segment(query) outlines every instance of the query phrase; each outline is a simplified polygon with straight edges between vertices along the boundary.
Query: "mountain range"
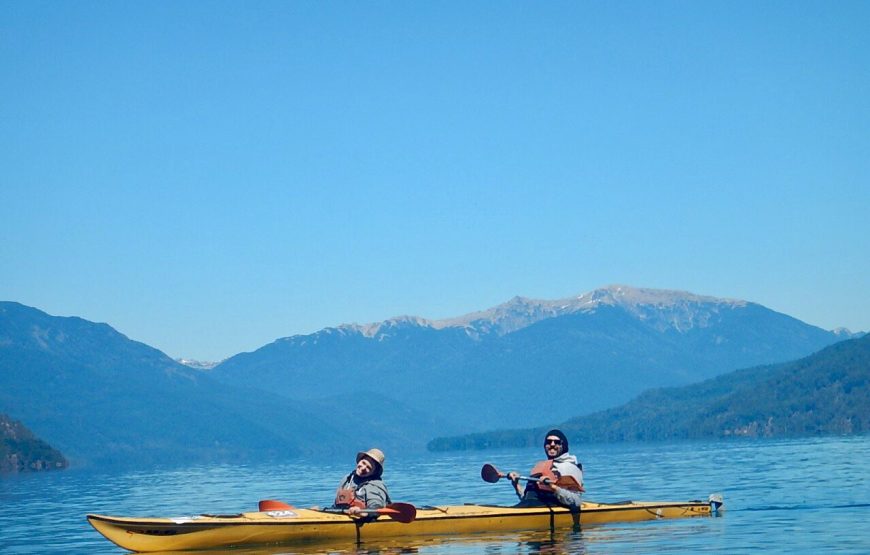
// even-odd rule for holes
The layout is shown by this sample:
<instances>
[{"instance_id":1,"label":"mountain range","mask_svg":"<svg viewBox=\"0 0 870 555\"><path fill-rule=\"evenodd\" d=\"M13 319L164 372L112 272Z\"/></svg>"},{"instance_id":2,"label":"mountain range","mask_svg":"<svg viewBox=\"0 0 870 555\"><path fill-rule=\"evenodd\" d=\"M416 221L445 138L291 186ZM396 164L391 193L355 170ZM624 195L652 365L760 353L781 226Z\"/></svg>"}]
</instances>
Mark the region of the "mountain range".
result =
<instances>
[{"instance_id":1,"label":"mountain range","mask_svg":"<svg viewBox=\"0 0 870 555\"><path fill-rule=\"evenodd\" d=\"M319 399L327 392L358 395L362 401L369 390L410 404L426 413L439 416L445 426L475 430L557 420L615 406L652 387L689 384L738 368L797 359L844 338L754 303L694 295L689 293L613 286L570 298L551 301L540 301L518 297L491 309L448 320L432 321L414 317L401 317L370 325L345 325L311 334L280 339L253 352L236 355L216 366L210 374L224 383L268 390L295 399Z\"/></svg>"},{"instance_id":2,"label":"mountain range","mask_svg":"<svg viewBox=\"0 0 870 555\"><path fill-rule=\"evenodd\" d=\"M394 444L412 440L414 427L431 427L428 417L411 408L387 399L373 398L374 402L390 407L391 418L401 418L409 428L395 431L382 414L353 414L353 404L344 395L301 403L266 391L220 383L205 372L182 365L156 349L130 339L105 324L91 322L75 317L56 317L18 303L0 301L0 410L23 422L76 464L105 463L120 465L146 465L200 460L241 461L284 458L311 453L324 447L312 439L326 437L337 445L367 444L387 435ZM363 427L362 431L351 429L346 423L352 421Z\"/></svg>"},{"instance_id":3,"label":"mountain range","mask_svg":"<svg viewBox=\"0 0 870 555\"><path fill-rule=\"evenodd\" d=\"M476 433L462 436L437 438L428 444L431 450L439 451L537 446L549 428L557 426L570 436L573 444L584 442L654 441L740 437L796 437L826 434L858 434L870 432L870 334L832 345L812 355L792 362L738 370L685 387L650 389L624 405L550 425L533 428Z\"/></svg>"},{"instance_id":4,"label":"mountain range","mask_svg":"<svg viewBox=\"0 0 870 555\"><path fill-rule=\"evenodd\" d=\"M438 322L406 316L368 325L350 324L277 340L253 352L235 355L209 370L191 368L142 343L130 339L109 326L73 317L57 317L14 302L0 302L0 410L23 422L77 464L105 462L139 464L201 460L248 460L320 453L326 446L335 456L376 445L389 449L423 449L432 437L563 420L622 404L645 389L694 383L734 369L797 359L845 338L848 334L823 330L754 303L700 296L688 293L612 286L567 299L543 301L517 297L498 307Z\"/></svg>"}]
</instances>

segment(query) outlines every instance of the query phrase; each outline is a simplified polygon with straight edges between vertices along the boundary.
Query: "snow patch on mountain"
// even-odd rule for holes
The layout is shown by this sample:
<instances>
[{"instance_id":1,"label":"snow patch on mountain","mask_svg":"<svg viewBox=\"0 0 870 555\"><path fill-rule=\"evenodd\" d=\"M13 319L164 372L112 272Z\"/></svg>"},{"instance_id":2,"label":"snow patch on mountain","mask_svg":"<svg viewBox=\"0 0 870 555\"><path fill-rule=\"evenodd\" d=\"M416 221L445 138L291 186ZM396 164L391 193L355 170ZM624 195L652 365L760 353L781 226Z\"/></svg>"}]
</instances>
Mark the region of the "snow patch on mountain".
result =
<instances>
[{"instance_id":1,"label":"snow patch on mountain","mask_svg":"<svg viewBox=\"0 0 870 555\"><path fill-rule=\"evenodd\" d=\"M210 370L217 366L221 361L216 362L206 361L202 361L191 359L179 358L175 361L187 367L199 370Z\"/></svg>"},{"instance_id":2,"label":"snow patch on mountain","mask_svg":"<svg viewBox=\"0 0 870 555\"><path fill-rule=\"evenodd\" d=\"M431 322L436 329L459 326L465 327L481 335L488 333L508 334L543 320L570 314L585 312L591 313L602 306L613 306L622 308L640 319L662 331L669 328L684 332L696 327L707 327L712 316L721 310L747 306L745 301L703 296L681 291L636 288L623 285L613 285L572 297L555 300L535 300L516 296L508 302L490 309L455 318Z\"/></svg>"},{"instance_id":3,"label":"snow patch on mountain","mask_svg":"<svg viewBox=\"0 0 870 555\"><path fill-rule=\"evenodd\" d=\"M517 296L502 304L488 309L474 312L458 317L437 320L405 315L379 322L364 324L346 324L321 330L313 335L357 335L382 341L401 331L417 327L439 330L451 328L462 328L469 336L477 339L491 334L506 335L547 319L578 313L592 313L604 306L622 308L638 319L660 331L672 330L683 333L695 328L709 327L721 311L745 307L750 304L746 301L698 295L683 291L639 288L623 285L612 285L572 297L554 300L540 300ZM288 340L300 341L313 336L295 336Z\"/></svg>"}]
</instances>

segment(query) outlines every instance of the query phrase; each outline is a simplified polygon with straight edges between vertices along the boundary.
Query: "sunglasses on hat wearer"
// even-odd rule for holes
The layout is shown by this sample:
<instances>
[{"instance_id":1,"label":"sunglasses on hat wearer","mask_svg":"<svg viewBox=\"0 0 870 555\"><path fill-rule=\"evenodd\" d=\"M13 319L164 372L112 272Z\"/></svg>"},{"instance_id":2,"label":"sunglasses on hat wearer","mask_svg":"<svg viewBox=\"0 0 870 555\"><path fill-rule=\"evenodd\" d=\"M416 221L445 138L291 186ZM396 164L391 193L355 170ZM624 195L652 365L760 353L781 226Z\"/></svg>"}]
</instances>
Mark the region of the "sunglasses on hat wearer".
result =
<instances>
[{"instance_id":1,"label":"sunglasses on hat wearer","mask_svg":"<svg viewBox=\"0 0 870 555\"><path fill-rule=\"evenodd\" d=\"M561 446L563 443L561 439L546 439L544 444L546 445L544 446L551 445Z\"/></svg>"}]
</instances>

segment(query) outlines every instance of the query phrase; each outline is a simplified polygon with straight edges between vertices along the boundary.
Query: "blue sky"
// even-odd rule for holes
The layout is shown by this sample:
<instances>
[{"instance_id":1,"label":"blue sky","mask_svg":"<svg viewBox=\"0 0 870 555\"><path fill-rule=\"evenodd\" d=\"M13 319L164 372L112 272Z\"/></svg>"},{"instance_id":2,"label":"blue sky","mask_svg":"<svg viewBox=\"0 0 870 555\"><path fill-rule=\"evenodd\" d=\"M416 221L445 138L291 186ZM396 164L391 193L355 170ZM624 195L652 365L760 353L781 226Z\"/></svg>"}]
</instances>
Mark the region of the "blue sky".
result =
<instances>
[{"instance_id":1,"label":"blue sky","mask_svg":"<svg viewBox=\"0 0 870 555\"><path fill-rule=\"evenodd\" d=\"M516 295L553 300L616 283L751 300L823 328L870 328L870 2L48 2L0 0L0 298L105 323L174 357L216 360L289 336L347 322L373 322L405 313L439 319L493 306Z\"/></svg>"}]
</instances>

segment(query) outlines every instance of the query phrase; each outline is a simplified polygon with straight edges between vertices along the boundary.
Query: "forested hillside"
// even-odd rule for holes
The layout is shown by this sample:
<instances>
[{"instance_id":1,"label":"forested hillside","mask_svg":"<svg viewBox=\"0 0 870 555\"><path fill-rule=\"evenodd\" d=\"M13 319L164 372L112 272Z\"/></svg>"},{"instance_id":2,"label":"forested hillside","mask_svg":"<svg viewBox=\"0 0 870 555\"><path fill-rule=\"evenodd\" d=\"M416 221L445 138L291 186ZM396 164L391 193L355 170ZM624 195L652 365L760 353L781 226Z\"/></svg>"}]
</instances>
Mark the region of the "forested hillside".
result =
<instances>
[{"instance_id":1,"label":"forested hillside","mask_svg":"<svg viewBox=\"0 0 870 555\"><path fill-rule=\"evenodd\" d=\"M789 363L740 370L685 387L649 390L625 405L562 422L560 426L576 441L600 442L739 437L790 437L826 434L856 434L870 432L870 335L830 346L811 356ZM547 425L536 428L498 431L437 439L429 443L430 450L479 449L499 447L536 445Z\"/></svg>"},{"instance_id":2,"label":"forested hillside","mask_svg":"<svg viewBox=\"0 0 870 555\"><path fill-rule=\"evenodd\" d=\"M21 423L13 420L8 415L0 414L0 472L15 472L67 468L67 461L61 453L37 437Z\"/></svg>"}]
</instances>

